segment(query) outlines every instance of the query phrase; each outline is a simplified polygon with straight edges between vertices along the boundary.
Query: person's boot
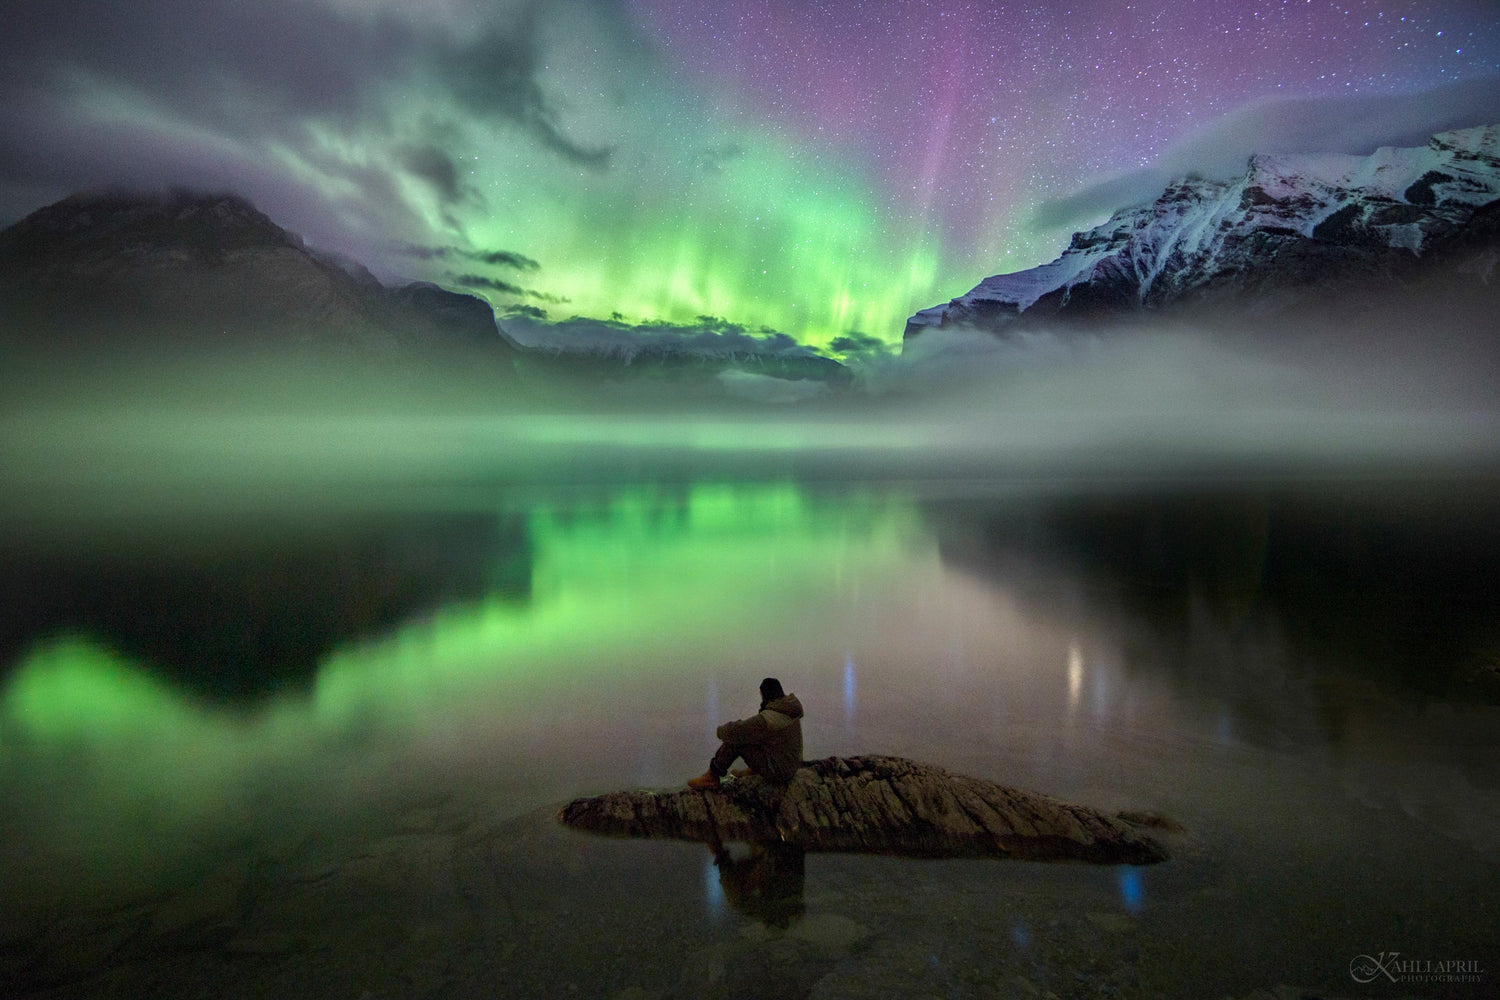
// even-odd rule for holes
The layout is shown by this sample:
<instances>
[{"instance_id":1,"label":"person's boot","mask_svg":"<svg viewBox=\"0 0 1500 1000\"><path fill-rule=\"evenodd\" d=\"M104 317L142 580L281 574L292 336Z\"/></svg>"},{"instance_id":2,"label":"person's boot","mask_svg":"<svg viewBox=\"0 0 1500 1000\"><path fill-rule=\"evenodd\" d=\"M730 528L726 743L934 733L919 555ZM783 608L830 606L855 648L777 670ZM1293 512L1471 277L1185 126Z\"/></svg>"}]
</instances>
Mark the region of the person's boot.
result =
<instances>
[{"instance_id":1,"label":"person's boot","mask_svg":"<svg viewBox=\"0 0 1500 1000\"><path fill-rule=\"evenodd\" d=\"M720 778L710 770L697 778L691 779L687 782L689 788L701 790L714 789L720 787Z\"/></svg>"}]
</instances>

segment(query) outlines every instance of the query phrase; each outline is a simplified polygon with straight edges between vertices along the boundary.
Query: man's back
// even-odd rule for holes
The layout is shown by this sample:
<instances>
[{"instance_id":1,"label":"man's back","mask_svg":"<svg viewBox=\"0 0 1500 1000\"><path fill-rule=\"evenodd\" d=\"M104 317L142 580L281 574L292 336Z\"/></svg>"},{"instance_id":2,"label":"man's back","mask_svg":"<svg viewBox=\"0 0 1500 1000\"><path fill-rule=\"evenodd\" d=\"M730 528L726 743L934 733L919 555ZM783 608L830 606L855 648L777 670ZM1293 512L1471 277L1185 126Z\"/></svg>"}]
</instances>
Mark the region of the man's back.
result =
<instances>
[{"instance_id":1,"label":"man's back","mask_svg":"<svg viewBox=\"0 0 1500 1000\"><path fill-rule=\"evenodd\" d=\"M705 774L687 782L694 789L715 789L735 759L742 758L752 771L773 782L784 784L791 781L802 762L803 740L800 721L804 713L802 705L795 695L785 693L779 680L767 677L760 683L761 709L754 717L721 724L715 732L722 743Z\"/></svg>"}]
</instances>

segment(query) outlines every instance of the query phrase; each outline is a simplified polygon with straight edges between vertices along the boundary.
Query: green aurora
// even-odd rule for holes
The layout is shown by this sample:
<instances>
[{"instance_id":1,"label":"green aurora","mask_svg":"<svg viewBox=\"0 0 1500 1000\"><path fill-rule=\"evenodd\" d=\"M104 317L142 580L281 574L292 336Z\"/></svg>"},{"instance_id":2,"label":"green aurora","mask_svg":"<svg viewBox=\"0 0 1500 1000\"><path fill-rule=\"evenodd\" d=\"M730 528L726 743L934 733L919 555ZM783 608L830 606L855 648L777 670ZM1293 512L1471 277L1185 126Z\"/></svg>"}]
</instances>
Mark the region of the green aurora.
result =
<instances>
[{"instance_id":1,"label":"green aurora","mask_svg":"<svg viewBox=\"0 0 1500 1000\"><path fill-rule=\"evenodd\" d=\"M265 0L253 5L175 0L129 5L43 1L26 5L0 40L0 90L10 111L1 134L0 224L80 189L184 187L237 192L312 245L363 263L384 280L425 279L485 296L499 312L554 324L574 317L609 325L621 341L731 327L755 337L775 332L847 359L850 344L898 346L910 314L964 292L986 275L1050 261L1078 229L1194 170L1238 172L1251 151L1306 150L1325 140L1367 151L1417 130L1490 120L1498 24L1485 3L1456 0L1373 21L1335 5L1284 4L1271 11L1224 3L1183 18L1172 4L795 3L718 5L669 0Z\"/></svg>"},{"instance_id":2,"label":"green aurora","mask_svg":"<svg viewBox=\"0 0 1500 1000\"><path fill-rule=\"evenodd\" d=\"M821 345L854 331L897 340L909 314L935 296L939 254L935 247L902 245L885 228L877 208L848 171L804 162L770 136L734 139L735 159L712 171L669 161L658 170L554 175L526 171L523 150L498 147L481 158L493 164L492 196L512 207L503 217L477 214L462 227L474 247L522 247L542 265L522 280L537 295L521 299L555 315L622 316L627 322L693 324L703 316L724 317L753 331L759 328L791 333L806 344Z\"/></svg>"},{"instance_id":3,"label":"green aurora","mask_svg":"<svg viewBox=\"0 0 1500 1000\"><path fill-rule=\"evenodd\" d=\"M896 245L881 228L877 211L850 180L833 170L800 170L791 155L768 138L713 174L669 164L666 171L679 177L665 184L622 171L568 176L566 188L551 189L552 178L503 163L491 184L512 208L503 218L479 213L463 225L464 236L475 247L522 247L542 265L524 278L527 288L519 303L543 307L550 315L619 316L629 323L693 324L703 316L724 317L750 330L790 332L804 343L821 346L852 331L897 340L907 316L934 296L939 254L933 248ZM500 148L491 155L503 161L525 154ZM503 315L505 299L482 287L469 290L491 295ZM512 279L496 268L496 280L507 283Z\"/></svg>"},{"instance_id":4,"label":"green aurora","mask_svg":"<svg viewBox=\"0 0 1500 1000\"><path fill-rule=\"evenodd\" d=\"M696 325L703 316L721 318L753 334L782 332L814 347L854 332L898 344L906 316L934 300L944 251L939 233L914 209L894 208L866 160L851 148L808 142L764 120L732 95L699 92L639 32L638 25L564 3L537 12L537 24L507 27L486 43L522 62L512 72L529 74L525 100L492 78L497 69L474 63L483 44L424 50L391 77L371 81L355 107L341 114L305 114L293 124L251 137L226 138L197 118L204 109L150 98L125 81L84 74L69 82L70 123L81 132L134 132L152 146L210 159L262 208L316 245L334 246L390 277L420 277L487 297L502 315L519 306L544 309L551 320L580 316L643 325ZM236 117L252 121L272 113L264 95L241 94ZM281 214L273 205L290 188L317 212ZM206 102L228 101L231 95L214 92Z\"/></svg>"},{"instance_id":5,"label":"green aurora","mask_svg":"<svg viewBox=\"0 0 1500 1000\"><path fill-rule=\"evenodd\" d=\"M382 82L371 100L382 112L356 121L312 121L296 143L276 143L266 150L280 171L343 212L343 226L370 229L362 255L388 271L405 271L489 298L501 315L517 307L541 308L554 320L572 316L617 320L626 324L695 326L705 317L721 318L755 335L781 331L813 347L853 333L898 345L907 316L949 292L938 283L945 251L941 235L921 209L894 206L859 150L805 140L759 116L734 94L698 90L631 24L561 4L545 10L530 42L548 55L534 70L538 105L550 109L546 128L474 111L476 83L463 66ZM126 94L105 90L95 107L103 123L141 117ZM387 173L392 196L383 219L366 219L370 173ZM161 136L182 142L184 124L161 121ZM391 236L407 239L412 254L391 253ZM516 256L537 266L513 268Z\"/></svg>"}]
</instances>

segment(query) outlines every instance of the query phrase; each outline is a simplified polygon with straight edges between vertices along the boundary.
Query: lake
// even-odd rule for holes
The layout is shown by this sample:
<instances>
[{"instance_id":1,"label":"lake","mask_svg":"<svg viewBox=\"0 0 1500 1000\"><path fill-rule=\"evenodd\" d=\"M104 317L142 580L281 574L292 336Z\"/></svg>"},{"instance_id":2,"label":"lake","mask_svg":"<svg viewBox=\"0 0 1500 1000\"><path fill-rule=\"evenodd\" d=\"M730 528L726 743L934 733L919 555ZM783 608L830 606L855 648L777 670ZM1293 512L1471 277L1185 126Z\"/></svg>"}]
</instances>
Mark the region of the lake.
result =
<instances>
[{"instance_id":1,"label":"lake","mask_svg":"<svg viewBox=\"0 0 1500 1000\"><path fill-rule=\"evenodd\" d=\"M441 461L397 482L365 475L357 447L320 478L316 449L253 473L142 459L134 478L88 462L31 476L6 504L0 768L4 805L0 971L19 995L669 998L1486 996L1500 983L1500 686L1500 484L1488 476L1387 468L1316 475L928 475L895 476L807 461L801 438L750 468L716 460L712 426L633 459L652 432L624 421L582 461L455 477ZM553 816L569 798L628 787L676 787L705 769L717 723L754 713L765 675L777 676L806 705L806 757L886 752L1106 809L1155 809L1183 824L1167 863L1136 867L816 854L783 859L740 845L726 866L698 843L601 839L563 829ZM533 437L568 442L571 423L531 423Z\"/></svg>"}]
</instances>

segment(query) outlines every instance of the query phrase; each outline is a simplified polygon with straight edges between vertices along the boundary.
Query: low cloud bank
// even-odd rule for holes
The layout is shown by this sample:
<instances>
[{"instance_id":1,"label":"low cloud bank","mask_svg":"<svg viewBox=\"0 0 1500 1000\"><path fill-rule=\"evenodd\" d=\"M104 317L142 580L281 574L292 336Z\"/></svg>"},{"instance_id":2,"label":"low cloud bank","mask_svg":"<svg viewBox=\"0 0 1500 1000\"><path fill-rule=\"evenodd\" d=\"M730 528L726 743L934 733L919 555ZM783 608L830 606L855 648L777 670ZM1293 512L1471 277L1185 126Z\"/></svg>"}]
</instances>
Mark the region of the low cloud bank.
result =
<instances>
[{"instance_id":1,"label":"low cloud bank","mask_svg":"<svg viewBox=\"0 0 1500 1000\"><path fill-rule=\"evenodd\" d=\"M1412 310L1383 309L1383 320L1367 313L1341 320L1291 315L1277 326L1159 320L1099 332L1037 330L1004 339L984 332L952 330L924 334L909 342L904 356L865 369L864 384L890 401L885 410L964 466L1019 463L1042 470L1153 475L1208 471L1255 475L1291 469L1336 475L1340 470L1440 466L1456 469L1493 468L1500 460L1500 347L1479 310L1458 310L1446 316L1413 306Z\"/></svg>"}]
</instances>

